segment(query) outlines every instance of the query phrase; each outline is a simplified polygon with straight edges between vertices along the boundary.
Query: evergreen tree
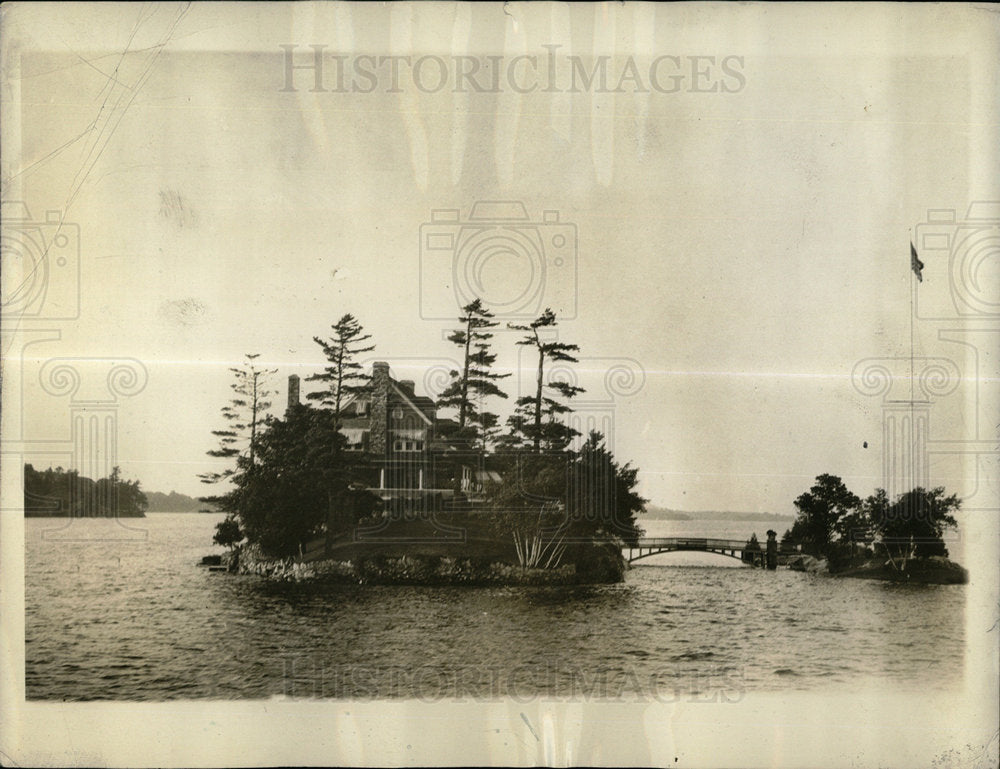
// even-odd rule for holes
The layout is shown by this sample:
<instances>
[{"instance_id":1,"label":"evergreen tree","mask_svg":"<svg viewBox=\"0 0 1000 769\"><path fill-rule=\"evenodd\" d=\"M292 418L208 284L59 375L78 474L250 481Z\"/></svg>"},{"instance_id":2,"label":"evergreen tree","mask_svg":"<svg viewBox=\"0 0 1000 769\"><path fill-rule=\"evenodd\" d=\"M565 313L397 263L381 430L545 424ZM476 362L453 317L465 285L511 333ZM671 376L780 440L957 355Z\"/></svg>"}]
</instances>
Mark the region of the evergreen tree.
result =
<instances>
[{"instance_id":1,"label":"evergreen tree","mask_svg":"<svg viewBox=\"0 0 1000 769\"><path fill-rule=\"evenodd\" d=\"M593 430L579 451L554 451L536 452L526 449L500 453L495 458L502 480L488 485L486 518L500 535L513 537L521 564L554 567L565 561L574 562L578 571L603 579L600 575L619 574L625 569L620 549L621 541L634 545L643 532L636 519L647 501L636 492L638 470L630 465L618 463L606 446L602 435Z\"/></svg>"},{"instance_id":2,"label":"evergreen tree","mask_svg":"<svg viewBox=\"0 0 1000 769\"><path fill-rule=\"evenodd\" d=\"M306 381L317 381L326 384L326 389L306 395L308 399L316 401L327 409L331 419L329 423L337 439L329 441L333 465L341 468L342 452L345 442L340 432L342 408L347 398L366 389L372 378L365 372L357 357L375 349L375 344L367 344L371 338L353 315L347 313L331 326L333 333L329 340L325 341L315 336L314 341L320 346L329 363L322 372L308 377ZM324 488L326 504L325 524L328 548L332 541L342 509L350 504L346 483L337 484L327 483Z\"/></svg>"},{"instance_id":3,"label":"evergreen tree","mask_svg":"<svg viewBox=\"0 0 1000 769\"><path fill-rule=\"evenodd\" d=\"M365 343L372 338L366 334L358 320L348 313L342 316L332 327L333 334L328 341L314 336L314 341L321 347L329 364L322 372L308 377L306 381L318 381L326 384L326 389L315 393L310 393L307 397L332 410L334 428L339 430L343 403L347 397L363 390L370 381L371 377L363 371L362 365L357 361L357 357L376 348Z\"/></svg>"},{"instance_id":4,"label":"evergreen tree","mask_svg":"<svg viewBox=\"0 0 1000 769\"><path fill-rule=\"evenodd\" d=\"M841 478L827 474L817 476L816 481L809 491L799 496L794 503L798 511L799 518L802 522L801 528L793 526L793 533L799 533L803 543L811 553L822 555L827 555L831 553L835 535L840 521L858 510L862 501L846 487Z\"/></svg>"},{"instance_id":5,"label":"evergreen tree","mask_svg":"<svg viewBox=\"0 0 1000 769\"><path fill-rule=\"evenodd\" d=\"M217 527L216 542L230 544L245 535L249 543L259 546L265 555L279 557L301 555L305 544L325 534L327 545L361 517L370 514L379 500L352 482L354 469L342 447L346 438L334 428L332 412L299 404L281 419L271 420L259 437L257 465L250 471L246 457L240 457L240 470L233 478L234 489L220 500L221 507L231 515ZM331 510L329 499L337 499L340 505Z\"/></svg>"},{"instance_id":6,"label":"evergreen tree","mask_svg":"<svg viewBox=\"0 0 1000 769\"><path fill-rule=\"evenodd\" d=\"M229 513L224 520L217 524L213 542L221 546L233 549L244 539L244 534L240 525L238 517L234 513Z\"/></svg>"},{"instance_id":7,"label":"evergreen tree","mask_svg":"<svg viewBox=\"0 0 1000 769\"><path fill-rule=\"evenodd\" d=\"M139 480L129 481L124 479L119 466L114 466L110 475L104 479L99 479L96 483L99 513L115 515L119 514L128 516L143 513L148 509L148 502L146 496L142 491Z\"/></svg>"},{"instance_id":8,"label":"evergreen tree","mask_svg":"<svg viewBox=\"0 0 1000 769\"><path fill-rule=\"evenodd\" d=\"M509 431L506 443L513 447L529 445L536 454L544 447L549 450L564 450L579 432L560 421L558 417L572 410L565 402L582 393L585 389L560 381L545 383L546 364L555 362L576 363L578 359L571 354L580 350L577 345L554 341L544 341L543 335L556 328L557 322L555 313L547 307L542 314L528 325L508 324L511 329L528 332L516 345L531 347L537 352L536 386L534 394L518 398L515 413L508 419Z\"/></svg>"},{"instance_id":9,"label":"evergreen tree","mask_svg":"<svg viewBox=\"0 0 1000 769\"><path fill-rule=\"evenodd\" d=\"M573 533L578 536L611 535L622 538L626 543L635 544L642 531L635 517L644 510L647 500L635 491L638 481L638 469L629 463L621 465L606 447L604 435L597 431L592 431L571 462L568 487L565 502L568 517L572 524Z\"/></svg>"},{"instance_id":10,"label":"evergreen tree","mask_svg":"<svg viewBox=\"0 0 1000 769\"><path fill-rule=\"evenodd\" d=\"M469 438L470 443L478 440L484 448L498 420L497 415L486 410L482 405L486 397L492 396L507 398L507 394L500 389L496 382L511 375L494 373L491 369L497 357L491 350L490 340L494 334L488 332L499 324L493 320L494 315L485 307L479 298L462 308L459 320L462 326L451 333L447 339L462 350L463 367L461 371L454 370L450 372L452 379L438 400L438 407L458 409L459 438Z\"/></svg>"},{"instance_id":11,"label":"evergreen tree","mask_svg":"<svg viewBox=\"0 0 1000 769\"><path fill-rule=\"evenodd\" d=\"M876 537L876 544L886 551L892 565L899 570L905 570L907 559L917 557L938 556L947 557L948 553L943 537L945 529L958 527L953 513L959 511L961 503L957 495L945 496L945 488L939 487L930 490L917 488L900 495L891 505L884 490L879 489L864 503Z\"/></svg>"},{"instance_id":12,"label":"evergreen tree","mask_svg":"<svg viewBox=\"0 0 1000 769\"><path fill-rule=\"evenodd\" d=\"M480 451L485 452L492 446L496 444L500 435L499 418L496 414L489 412L480 412L477 416L477 421L478 431L476 448Z\"/></svg>"},{"instance_id":13,"label":"evergreen tree","mask_svg":"<svg viewBox=\"0 0 1000 769\"><path fill-rule=\"evenodd\" d=\"M235 381L230 385L236 396L222 410L222 416L229 425L224 429L211 431L219 440L219 447L206 453L212 457L237 460L241 455L247 455L251 469L255 464L258 433L267 420L266 412L272 405L270 399L276 392L269 385L269 380L278 370L257 368L256 361L260 354L245 354L245 362L241 368L230 368ZM236 461L233 466L220 472L209 472L198 475L203 483L212 484L231 478L236 473ZM204 497L201 501L214 501L213 497Z\"/></svg>"}]
</instances>

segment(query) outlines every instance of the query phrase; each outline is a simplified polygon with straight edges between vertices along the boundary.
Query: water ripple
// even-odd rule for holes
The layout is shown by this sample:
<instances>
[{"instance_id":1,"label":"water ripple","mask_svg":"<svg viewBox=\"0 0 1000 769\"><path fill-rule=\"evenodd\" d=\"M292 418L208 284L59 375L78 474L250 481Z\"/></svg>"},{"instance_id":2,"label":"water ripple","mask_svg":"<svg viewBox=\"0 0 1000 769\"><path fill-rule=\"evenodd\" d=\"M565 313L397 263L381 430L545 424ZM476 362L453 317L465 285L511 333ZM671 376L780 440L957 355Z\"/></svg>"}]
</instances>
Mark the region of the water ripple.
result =
<instances>
[{"instance_id":1,"label":"water ripple","mask_svg":"<svg viewBox=\"0 0 1000 769\"><path fill-rule=\"evenodd\" d=\"M940 586L930 590L860 581L824 579L792 572L691 566L634 568L624 585L569 588L448 588L294 585L208 572L195 565L208 551L217 515L157 515L146 518L151 535L146 543L52 541L41 536L52 520L26 519L26 682L28 698L61 700L217 698L483 698L536 696L736 700L749 690L777 691L848 685L859 679L913 691L961 684L965 593L962 586ZM98 527L106 522L82 520L73 525Z\"/></svg>"}]
</instances>

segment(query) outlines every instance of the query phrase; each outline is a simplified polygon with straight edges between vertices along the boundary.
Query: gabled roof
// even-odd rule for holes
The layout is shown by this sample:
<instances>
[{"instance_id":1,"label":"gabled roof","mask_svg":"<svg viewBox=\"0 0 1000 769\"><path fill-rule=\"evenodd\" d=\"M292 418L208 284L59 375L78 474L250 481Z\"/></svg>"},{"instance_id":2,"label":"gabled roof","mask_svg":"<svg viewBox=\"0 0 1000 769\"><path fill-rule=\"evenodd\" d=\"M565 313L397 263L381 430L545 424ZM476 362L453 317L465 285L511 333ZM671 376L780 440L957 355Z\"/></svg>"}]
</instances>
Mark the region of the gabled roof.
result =
<instances>
[{"instance_id":1,"label":"gabled roof","mask_svg":"<svg viewBox=\"0 0 1000 769\"><path fill-rule=\"evenodd\" d=\"M442 421L436 418L437 403L431 397L416 395L400 385L399 381L390 375L388 376L391 392L406 404L419 415L422 421L431 426L438 424ZM369 382L362 391L351 393L342 401L342 409L345 409L361 397L370 397L373 383ZM347 420L354 419L370 419L367 415L363 417L347 417Z\"/></svg>"},{"instance_id":2,"label":"gabled roof","mask_svg":"<svg viewBox=\"0 0 1000 769\"><path fill-rule=\"evenodd\" d=\"M390 377L390 384L394 392L400 397L416 412L420 415L421 419L429 425L433 425L432 419L428 417L424 410L414 401L421 401L435 409L434 401L429 398L422 396L415 396L411 395L394 380Z\"/></svg>"}]
</instances>

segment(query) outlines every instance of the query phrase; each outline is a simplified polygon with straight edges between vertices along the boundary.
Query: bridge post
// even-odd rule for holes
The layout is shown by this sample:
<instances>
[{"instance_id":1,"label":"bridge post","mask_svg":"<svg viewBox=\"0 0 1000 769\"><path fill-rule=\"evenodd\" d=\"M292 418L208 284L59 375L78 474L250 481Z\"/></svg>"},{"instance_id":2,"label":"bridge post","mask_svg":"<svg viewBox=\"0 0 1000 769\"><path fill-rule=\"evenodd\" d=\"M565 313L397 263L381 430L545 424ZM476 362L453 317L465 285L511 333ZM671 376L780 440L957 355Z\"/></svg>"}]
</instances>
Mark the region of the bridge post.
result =
<instances>
[{"instance_id":1,"label":"bridge post","mask_svg":"<svg viewBox=\"0 0 1000 769\"><path fill-rule=\"evenodd\" d=\"M776 570L778 559L778 549L776 537L776 533L773 529L766 532L768 537L766 545L766 568L769 570Z\"/></svg>"}]
</instances>

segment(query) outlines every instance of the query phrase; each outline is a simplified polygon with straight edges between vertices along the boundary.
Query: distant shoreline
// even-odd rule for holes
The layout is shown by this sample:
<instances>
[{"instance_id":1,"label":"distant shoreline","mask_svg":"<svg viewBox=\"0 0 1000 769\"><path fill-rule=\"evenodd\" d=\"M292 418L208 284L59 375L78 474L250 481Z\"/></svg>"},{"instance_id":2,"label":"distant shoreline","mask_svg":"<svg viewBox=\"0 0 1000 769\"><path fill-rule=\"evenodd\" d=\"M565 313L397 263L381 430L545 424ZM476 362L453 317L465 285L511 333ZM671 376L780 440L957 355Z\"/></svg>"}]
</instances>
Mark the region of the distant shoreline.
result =
<instances>
[{"instance_id":1,"label":"distant shoreline","mask_svg":"<svg viewBox=\"0 0 1000 769\"><path fill-rule=\"evenodd\" d=\"M25 518L49 518L58 519L75 518L98 519L133 518L145 518L147 513L142 512L130 513L113 513L94 515L84 515L77 513L55 513L51 511L41 511L27 510L23 513Z\"/></svg>"},{"instance_id":2,"label":"distant shoreline","mask_svg":"<svg viewBox=\"0 0 1000 769\"><path fill-rule=\"evenodd\" d=\"M712 511L683 511L664 508L650 507L639 519L684 521L689 520L710 520L725 521L786 523L790 525L795 519L794 515L771 513L748 512Z\"/></svg>"},{"instance_id":3,"label":"distant shoreline","mask_svg":"<svg viewBox=\"0 0 1000 769\"><path fill-rule=\"evenodd\" d=\"M224 512L219 510L147 510L146 515L169 514L218 514Z\"/></svg>"},{"instance_id":4,"label":"distant shoreline","mask_svg":"<svg viewBox=\"0 0 1000 769\"><path fill-rule=\"evenodd\" d=\"M184 513L215 512L212 504L195 497L173 491L166 493L148 490L145 494L148 502L147 511Z\"/></svg>"},{"instance_id":5,"label":"distant shoreline","mask_svg":"<svg viewBox=\"0 0 1000 769\"><path fill-rule=\"evenodd\" d=\"M698 520L709 520L747 522L793 522L795 517L786 515L762 513L726 513L722 512L704 513L695 512L691 513L665 510L642 514L642 518L649 520L683 521ZM169 514L218 514L224 511L206 509L202 510L161 509L157 510L147 510L144 514L130 515L123 514L96 516L76 516L68 514L54 514L48 511L26 511L25 517L51 517L55 518L78 517L142 517L146 515Z\"/></svg>"}]
</instances>

